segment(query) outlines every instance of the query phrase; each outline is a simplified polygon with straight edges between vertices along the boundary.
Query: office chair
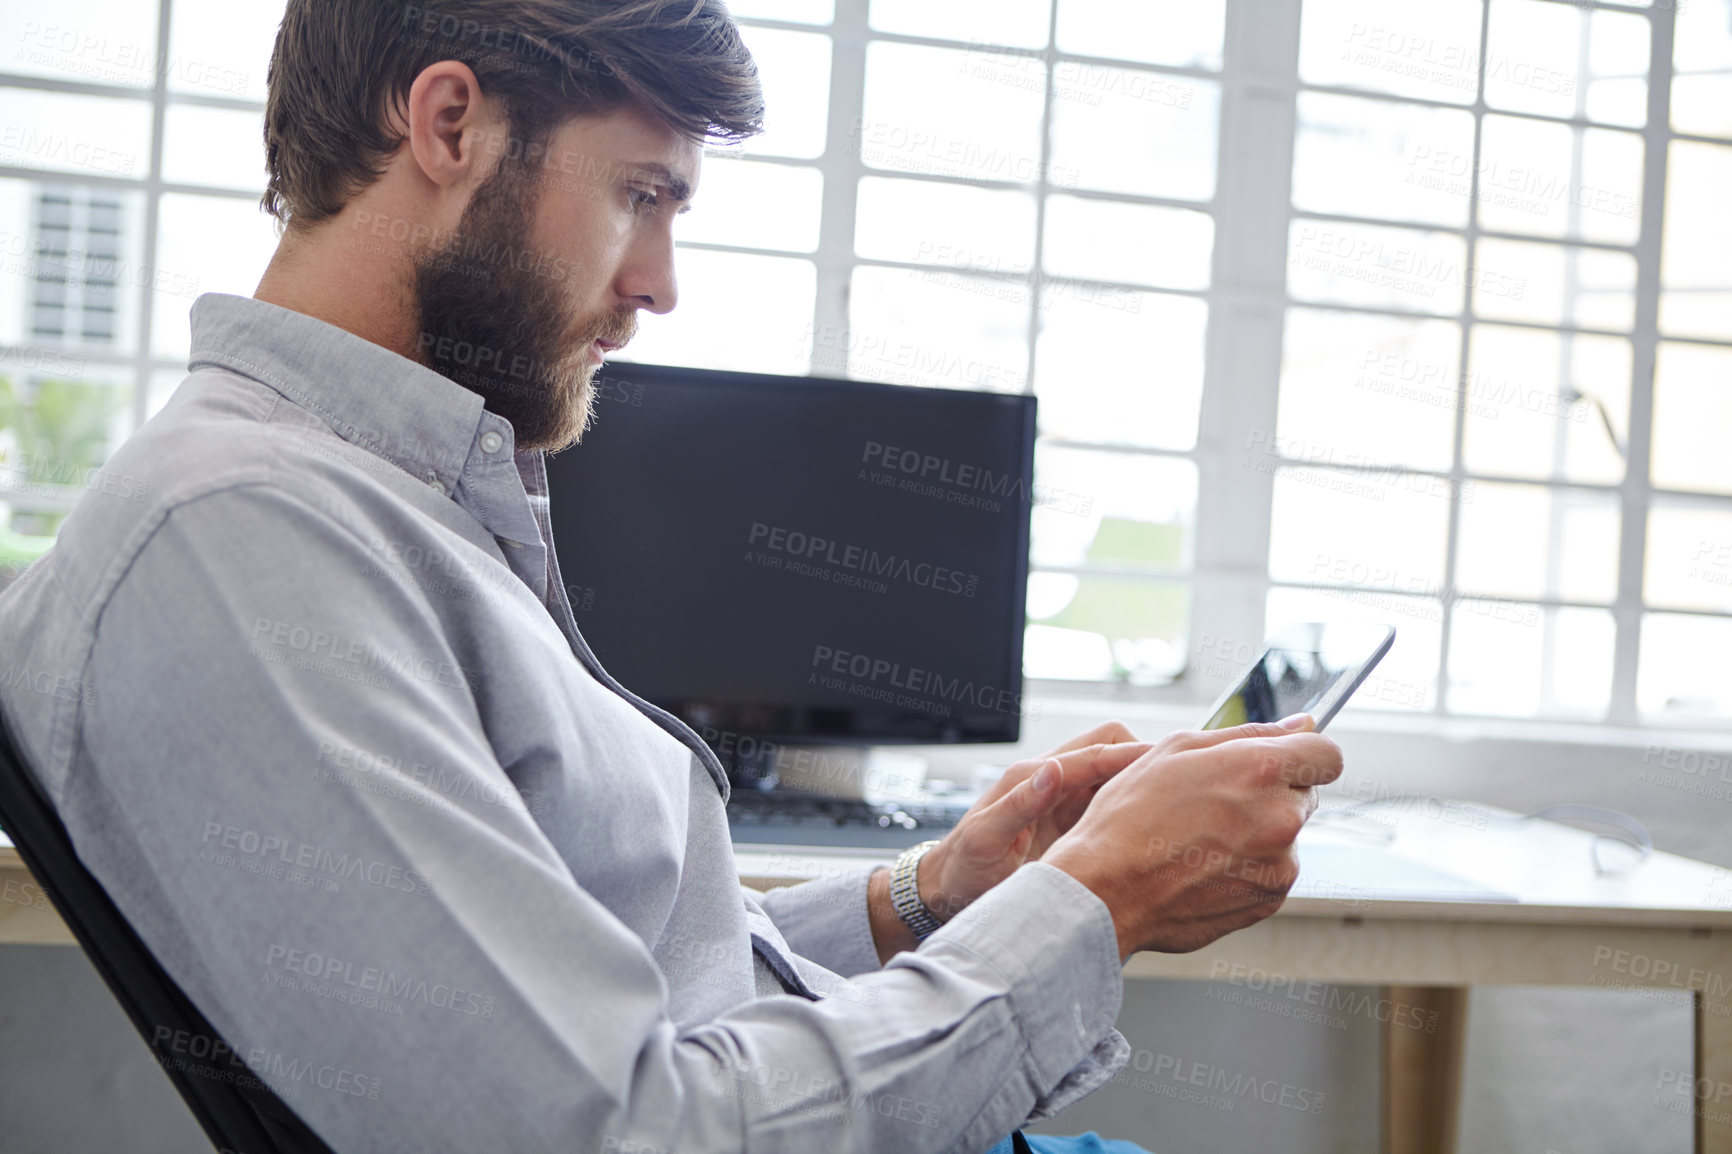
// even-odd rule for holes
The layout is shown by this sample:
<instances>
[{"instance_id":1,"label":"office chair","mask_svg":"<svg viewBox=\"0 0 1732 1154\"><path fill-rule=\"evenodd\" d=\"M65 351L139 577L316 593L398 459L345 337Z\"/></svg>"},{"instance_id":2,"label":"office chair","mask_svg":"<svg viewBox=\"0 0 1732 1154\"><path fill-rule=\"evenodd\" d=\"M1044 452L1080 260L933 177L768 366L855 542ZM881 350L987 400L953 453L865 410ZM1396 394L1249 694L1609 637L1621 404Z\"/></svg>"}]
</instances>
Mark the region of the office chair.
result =
<instances>
[{"instance_id":1,"label":"office chair","mask_svg":"<svg viewBox=\"0 0 1732 1154\"><path fill-rule=\"evenodd\" d=\"M37 883L41 886L220 1154L334 1154L241 1060L156 961L100 885L79 860L64 827L17 750L4 718L0 715L0 827L10 837Z\"/></svg>"}]
</instances>

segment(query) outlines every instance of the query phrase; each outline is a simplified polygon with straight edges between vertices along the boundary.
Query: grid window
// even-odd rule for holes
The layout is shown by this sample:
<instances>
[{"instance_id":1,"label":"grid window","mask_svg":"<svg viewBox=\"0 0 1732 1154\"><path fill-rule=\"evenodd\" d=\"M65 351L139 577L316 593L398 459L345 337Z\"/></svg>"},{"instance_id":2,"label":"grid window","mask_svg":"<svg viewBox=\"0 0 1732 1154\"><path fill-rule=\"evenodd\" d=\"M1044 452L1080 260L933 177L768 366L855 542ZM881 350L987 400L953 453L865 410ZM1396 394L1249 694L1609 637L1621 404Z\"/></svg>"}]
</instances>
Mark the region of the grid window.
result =
<instances>
[{"instance_id":1,"label":"grid window","mask_svg":"<svg viewBox=\"0 0 1732 1154\"><path fill-rule=\"evenodd\" d=\"M1390 620L1402 637L1355 708L1636 723L1732 716L1706 640L1732 620L1732 478L1717 436L1732 420L1732 225L1721 204L1732 166L1732 0L1649 5L1598 0L1325 0L1252 8L1239 0L1018 0L933 5L901 0L740 0L735 4L770 102L765 135L709 156L694 211L678 224L680 310L642 320L635 360L1037 394L1041 402L1026 669L1035 678L1144 686L1149 697L1194 700L1232 672L1201 659L1295 619ZM276 237L257 207L264 72L281 4L66 0L51 36L18 5L0 15L7 127L0 135L0 238L11 275L0 279L0 378L14 407L44 390L82 390L96 415L78 453L97 461L164 401L183 371L190 303L202 291L252 292ZM75 493L35 484L1 495L13 533L49 535ZM5 430L0 449L20 461L19 429Z\"/></svg>"},{"instance_id":2,"label":"grid window","mask_svg":"<svg viewBox=\"0 0 1732 1154\"><path fill-rule=\"evenodd\" d=\"M1725 613L1713 591L1711 545L1723 509L1708 494L1732 493L1711 429L1725 418L1729 235L1717 193L1732 182L1732 148L1675 133L1727 134L1696 94L1725 83L1732 60L1732 5L1718 0L1673 11L1548 0L1455 0L1394 4L1364 0L1307 0L1302 19L1288 271L1289 308L1280 391L1270 625L1317 606L1292 604L1282 586L1357 598L1423 594L1442 627L1426 694L1409 695L1404 707L1467 714L1630 721L1643 714L1725 716L1728 695L1671 688L1716 679L1706 648L1685 643L1679 614L1643 614L1649 605ZM1656 489L1704 494L1688 503L1649 496ZM1330 482L1328 497L1299 489L1307 476ZM1650 113L1671 94L1672 120ZM1652 428L1651 444L1632 441L1632 430Z\"/></svg>"},{"instance_id":3,"label":"grid window","mask_svg":"<svg viewBox=\"0 0 1732 1154\"><path fill-rule=\"evenodd\" d=\"M682 248L682 316L647 320L629 355L708 367L746 367L727 326L699 313L729 309L723 284L709 297L714 255L742 261L770 250L811 254L809 277L785 281L772 310L747 309L757 346L751 367L919 385L1037 393L1042 401L1026 665L1030 675L1080 681L1168 682L1184 670L1192 613L1200 417L1207 374L1225 2L1130 5L1087 0L942 5L846 0L835 7L776 1L734 7L764 71L771 130L762 141L712 154ZM781 167L763 178L788 210L775 224L817 244L759 238L729 210L701 226L713 189L731 203L743 156L772 159ZM780 318L799 317L791 338Z\"/></svg>"}]
</instances>

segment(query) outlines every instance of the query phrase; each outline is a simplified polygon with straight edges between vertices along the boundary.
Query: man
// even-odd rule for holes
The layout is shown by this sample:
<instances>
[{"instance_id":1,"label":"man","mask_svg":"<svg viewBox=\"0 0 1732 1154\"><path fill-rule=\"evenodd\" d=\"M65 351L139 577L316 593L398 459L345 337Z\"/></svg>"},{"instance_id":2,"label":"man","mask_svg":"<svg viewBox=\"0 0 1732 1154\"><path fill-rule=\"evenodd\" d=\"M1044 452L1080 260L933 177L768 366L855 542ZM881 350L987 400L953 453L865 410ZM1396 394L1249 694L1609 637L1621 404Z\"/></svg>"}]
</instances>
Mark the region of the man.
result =
<instances>
[{"instance_id":1,"label":"man","mask_svg":"<svg viewBox=\"0 0 1732 1154\"><path fill-rule=\"evenodd\" d=\"M129 486L94 486L49 555L0 598L0 636L10 659L53 674L74 691L39 697L15 680L1 704L86 865L239 1057L337 1151L983 1151L1104 1083L1127 1054L1115 1030L1123 960L1138 949L1190 950L1272 913L1296 875L1290 847L1340 754L1299 722L1139 743L1114 724L1018 767L909 873L895 896L886 870L754 896L739 887L730 852L721 768L690 730L612 682L577 633L549 537L542 452L572 443L586 423L594 367L631 337L636 312L676 305L671 223L697 190L703 140L748 136L762 114L754 67L717 0L469 0L444 12L377 0L290 0L270 70L267 204L287 228L254 299L203 297L194 308L192 374L106 468Z\"/></svg>"}]
</instances>

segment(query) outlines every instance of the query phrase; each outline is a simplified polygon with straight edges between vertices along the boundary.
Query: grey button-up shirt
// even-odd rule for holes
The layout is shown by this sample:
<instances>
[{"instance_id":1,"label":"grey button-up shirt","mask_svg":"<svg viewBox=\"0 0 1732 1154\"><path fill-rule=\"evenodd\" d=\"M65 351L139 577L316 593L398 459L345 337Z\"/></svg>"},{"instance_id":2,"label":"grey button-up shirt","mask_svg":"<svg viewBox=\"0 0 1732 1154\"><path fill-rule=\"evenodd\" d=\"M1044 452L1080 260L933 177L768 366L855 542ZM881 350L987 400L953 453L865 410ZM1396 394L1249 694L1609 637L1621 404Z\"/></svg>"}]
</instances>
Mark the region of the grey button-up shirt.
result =
<instances>
[{"instance_id":1,"label":"grey button-up shirt","mask_svg":"<svg viewBox=\"0 0 1732 1154\"><path fill-rule=\"evenodd\" d=\"M877 966L861 873L755 896L738 883L725 816L726 781L710 753L683 724L629 695L602 670L578 633L550 541L542 457L513 451L512 429L472 392L388 350L304 315L249 299L206 295L194 307L192 371L166 406L114 455L43 558L0 596L0 703L82 858L174 978L234 1048L231 1055L198 1038L156 1038L157 1059L206 1076L264 1080L338 1151L867 1152L975 1151L1101 1084L1128 1050L1112 1027L1123 991L1113 928L1104 904L1066 874L1038 863L1025 866L913 952Z\"/></svg>"}]
</instances>

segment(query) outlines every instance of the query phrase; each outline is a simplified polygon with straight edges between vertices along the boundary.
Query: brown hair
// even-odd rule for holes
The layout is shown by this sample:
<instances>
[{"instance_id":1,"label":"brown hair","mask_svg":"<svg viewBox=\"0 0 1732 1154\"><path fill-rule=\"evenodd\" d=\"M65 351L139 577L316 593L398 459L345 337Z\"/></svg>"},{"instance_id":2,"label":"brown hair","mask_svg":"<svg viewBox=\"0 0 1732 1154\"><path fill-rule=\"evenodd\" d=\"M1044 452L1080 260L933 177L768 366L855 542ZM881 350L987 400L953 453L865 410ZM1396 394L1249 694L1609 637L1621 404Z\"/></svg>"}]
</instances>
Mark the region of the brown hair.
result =
<instances>
[{"instance_id":1,"label":"brown hair","mask_svg":"<svg viewBox=\"0 0 1732 1154\"><path fill-rule=\"evenodd\" d=\"M289 0L269 67L264 129L268 185L260 203L282 223L312 224L336 214L350 197L383 174L385 162L402 142L387 114L405 100L419 72L442 60L458 60L472 68L483 91L504 102L514 138L538 143L570 116L639 103L690 139L736 141L762 131L763 100L755 65L721 0L432 0L424 5L388 0Z\"/></svg>"}]
</instances>

